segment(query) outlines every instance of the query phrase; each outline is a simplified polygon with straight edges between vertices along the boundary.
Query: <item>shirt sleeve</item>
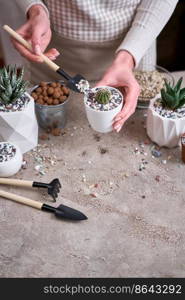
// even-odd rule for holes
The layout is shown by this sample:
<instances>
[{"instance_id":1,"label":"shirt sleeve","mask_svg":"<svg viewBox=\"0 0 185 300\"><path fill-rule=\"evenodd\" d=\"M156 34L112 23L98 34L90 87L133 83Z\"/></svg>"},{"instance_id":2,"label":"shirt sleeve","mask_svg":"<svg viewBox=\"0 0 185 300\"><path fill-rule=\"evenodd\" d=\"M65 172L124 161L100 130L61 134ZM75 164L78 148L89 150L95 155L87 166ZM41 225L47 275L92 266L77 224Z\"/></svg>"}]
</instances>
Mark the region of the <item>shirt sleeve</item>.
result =
<instances>
[{"instance_id":1,"label":"shirt sleeve","mask_svg":"<svg viewBox=\"0 0 185 300\"><path fill-rule=\"evenodd\" d=\"M168 21L174 10L178 1L179 0L142 0L140 5L138 7L133 21L131 27L125 37L123 41L116 51L116 53L121 50L125 50L131 53L135 60L135 67L137 67L141 59L144 55L147 50L153 42L157 37L165 25Z\"/></svg>"},{"instance_id":2,"label":"shirt sleeve","mask_svg":"<svg viewBox=\"0 0 185 300\"><path fill-rule=\"evenodd\" d=\"M46 6L47 5L44 5L43 1L39 0L16 0L17 5L23 10L26 15L28 11L31 7L32 6L37 4L38 6L38 4L44 7L48 15L49 18L49 12Z\"/></svg>"}]
</instances>

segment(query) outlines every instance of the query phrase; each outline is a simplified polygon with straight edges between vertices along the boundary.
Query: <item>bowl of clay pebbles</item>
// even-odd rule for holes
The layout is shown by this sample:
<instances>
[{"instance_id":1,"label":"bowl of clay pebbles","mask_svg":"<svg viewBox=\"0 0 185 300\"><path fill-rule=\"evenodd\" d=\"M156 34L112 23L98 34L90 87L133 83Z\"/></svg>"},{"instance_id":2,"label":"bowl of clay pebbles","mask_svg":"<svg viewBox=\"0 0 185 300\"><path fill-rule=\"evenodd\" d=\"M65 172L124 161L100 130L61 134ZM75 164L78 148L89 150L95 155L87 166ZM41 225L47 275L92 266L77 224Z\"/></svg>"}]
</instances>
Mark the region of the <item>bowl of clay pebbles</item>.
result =
<instances>
[{"instance_id":1,"label":"bowl of clay pebbles","mask_svg":"<svg viewBox=\"0 0 185 300\"><path fill-rule=\"evenodd\" d=\"M141 89L140 94L138 98L138 101L137 108L148 108L151 100L160 94L161 89L163 88L165 84L165 80L171 84L173 85L174 83L174 79L172 75L169 71L162 67L157 65L153 66L154 65L146 65L144 69L142 70L135 70L134 73L135 77L139 84Z\"/></svg>"},{"instance_id":2,"label":"bowl of clay pebbles","mask_svg":"<svg viewBox=\"0 0 185 300\"><path fill-rule=\"evenodd\" d=\"M23 157L21 152L18 146L10 142L0 142L0 177L8 177L12 176L18 172L21 168L23 160Z\"/></svg>"},{"instance_id":3,"label":"bowl of clay pebbles","mask_svg":"<svg viewBox=\"0 0 185 300\"><path fill-rule=\"evenodd\" d=\"M57 82L40 82L38 85L31 89L31 95L35 101L35 110L39 126L43 128L43 129L47 129L51 130L54 128L65 128L67 120L67 109L69 98L70 90L66 87L64 83L59 81Z\"/></svg>"}]
</instances>

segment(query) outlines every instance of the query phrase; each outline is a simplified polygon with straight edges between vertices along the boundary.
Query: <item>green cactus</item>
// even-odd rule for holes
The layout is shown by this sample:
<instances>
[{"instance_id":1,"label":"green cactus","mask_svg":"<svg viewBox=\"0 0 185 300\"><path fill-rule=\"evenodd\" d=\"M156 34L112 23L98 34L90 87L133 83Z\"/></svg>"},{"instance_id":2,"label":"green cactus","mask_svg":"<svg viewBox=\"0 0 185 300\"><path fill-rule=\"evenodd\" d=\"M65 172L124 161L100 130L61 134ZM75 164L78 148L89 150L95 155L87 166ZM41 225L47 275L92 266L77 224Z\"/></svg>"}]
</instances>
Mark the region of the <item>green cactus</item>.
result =
<instances>
[{"instance_id":1,"label":"green cactus","mask_svg":"<svg viewBox=\"0 0 185 300\"><path fill-rule=\"evenodd\" d=\"M95 96L95 99L98 103L106 105L104 104L108 104L111 98L111 93L108 89L104 88L103 88L99 90L98 90Z\"/></svg>"},{"instance_id":2,"label":"green cactus","mask_svg":"<svg viewBox=\"0 0 185 300\"><path fill-rule=\"evenodd\" d=\"M185 88L182 88L181 90L181 86L183 78L181 77L178 81L175 86L171 86L169 83L165 82L165 88L161 89L161 103L164 108L172 109L173 110L177 109L181 107L185 104Z\"/></svg>"},{"instance_id":3,"label":"green cactus","mask_svg":"<svg viewBox=\"0 0 185 300\"><path fill-rule=\"evenodd\" d=\"M0 70L0 103L4 105L8 105L8 104L12 103L22 96L25 93L26 89L28 83L27 82L23 80L24 71L23 67L20 71L19 75L18 76L18 71L16 66L13 67L9 66L7 68L5 67L1 69Z\"/></svg>"}]
</instances>

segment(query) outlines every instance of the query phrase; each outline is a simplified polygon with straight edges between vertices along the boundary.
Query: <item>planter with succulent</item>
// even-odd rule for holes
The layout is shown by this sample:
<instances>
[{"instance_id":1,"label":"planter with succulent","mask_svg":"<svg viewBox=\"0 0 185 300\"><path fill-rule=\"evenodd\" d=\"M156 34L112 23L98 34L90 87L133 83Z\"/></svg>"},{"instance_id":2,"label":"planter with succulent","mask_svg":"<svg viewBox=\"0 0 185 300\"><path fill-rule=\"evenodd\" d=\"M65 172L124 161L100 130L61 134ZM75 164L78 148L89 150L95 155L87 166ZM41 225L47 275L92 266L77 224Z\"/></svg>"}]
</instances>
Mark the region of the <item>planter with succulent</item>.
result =
<instances>
[{"instance_id":1,"label":"planter with succulent","mask_svg":"<svg viewBox=\"0 0 185 300\"><path fill-rule=\"evenodd\" d=\"M172 85L166 82L165 81L165 86L161 91L161 97L153 99L150 104L147 115L147 133L151 140L160 146L165 146L171 148L177 146L180 142L180 137L185 131L185 88L181 88L183 78L181 77L176 84L177 85Z\"/></svg>"},{"instance_id":2,"label":"planter with succulent","mask_svg":"<svg viewBox=\"0 0 185 300\"><path fill-rule=\"evenodd\" d=\"M121 111L123 104L123 96L121 92L117 89L112 87L107 86L103 86L101 87L97 87L90 89L86 94L85 92L84 101L86 110L87 118L92 128L96 131L103 133L111 132L113 130L112 125L114 117Z\"/></svg>"},{"instance_id":3,"label":"planter with succulent","mask_svg":"<svg viewBox=\"0 0 185 300\"><path fill-rule=\"evenodd\" d=\"M38 140L38 126L35 114L34 105L34 101L32 97L26 92L27 82L23 80L24 71L23 67L18 73L17 67L8 66L0 70L0 135L2 141L8 141L16 144L20 149L23 154L37 146Z\"/></svg>"}]
</instances>

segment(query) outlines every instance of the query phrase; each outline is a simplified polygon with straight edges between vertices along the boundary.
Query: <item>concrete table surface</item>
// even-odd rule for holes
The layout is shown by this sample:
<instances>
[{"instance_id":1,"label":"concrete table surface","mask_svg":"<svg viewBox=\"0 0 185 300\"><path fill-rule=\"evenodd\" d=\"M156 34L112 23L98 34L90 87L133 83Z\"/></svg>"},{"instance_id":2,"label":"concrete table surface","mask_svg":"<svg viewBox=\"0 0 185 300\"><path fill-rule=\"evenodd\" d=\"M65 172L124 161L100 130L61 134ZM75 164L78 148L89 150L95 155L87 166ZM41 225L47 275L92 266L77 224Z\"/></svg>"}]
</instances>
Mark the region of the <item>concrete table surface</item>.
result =
<instances>
[{"instance_id":1,"label":"concrete table surface","mask_svg":"<svg viewBox=\"0 0 185 300\"><path fill-rule=\"evenodd\" d=\"M62 189L56 203L52 203L50 197L41 191L23 188L2 186L2 189L6 190L54 205L62 203L80 210L88 216L88 220L76 223L68 221L57 220L53 215L0 198L0 277L185 277L185 232L185 205L184 164L181 160L180 148L169 149L161 148L161 157L152 157L151 150L153 143L147 138L145 126L146 116L146 110L137 109L135 113L126 123L120 133L98 134L89 127L86 117L81 96L73 94L71 98L68 120L66 129L61 136L55 136L49 135L49 140L40 140L38 149L34 152L27 153L24 157L27 162L27 168L22 170L13 177L48 182L58 176L62 183ZM34 166L41 164L45 174L40 176ZM173 74L178 79L182 74L185 80L185 72L177 72ZM143 162L146 169L139 170ZM44 162L40 162L43 157Z\"/></svg>"}]
</instances>

